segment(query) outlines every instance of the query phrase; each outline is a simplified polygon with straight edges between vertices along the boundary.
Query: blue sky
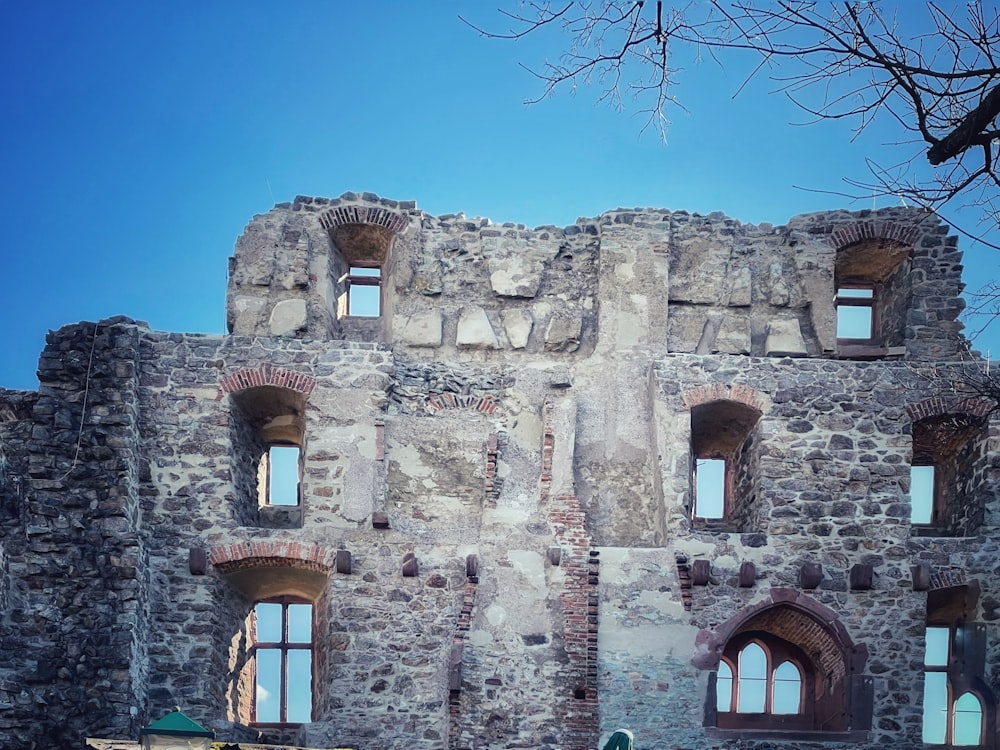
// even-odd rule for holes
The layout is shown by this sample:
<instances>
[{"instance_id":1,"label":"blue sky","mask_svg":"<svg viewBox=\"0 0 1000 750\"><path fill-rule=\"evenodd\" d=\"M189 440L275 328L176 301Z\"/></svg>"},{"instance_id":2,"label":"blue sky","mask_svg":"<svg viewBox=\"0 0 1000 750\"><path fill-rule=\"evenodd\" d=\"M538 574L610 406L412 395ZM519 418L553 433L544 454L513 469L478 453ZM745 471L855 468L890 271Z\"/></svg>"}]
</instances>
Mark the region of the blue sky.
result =
<instances>
[{"instance_id":1,"label":"blue sky","mask_svg":"<svg viewBox=\"0 0 1000 750\"><path fill-rule=\"evenodd\" d=\"M865 156L880 156L883 143L900 137L893 131L874 131L855 141L845 123L794 126L805 118L762 78L732 98L743 79L745 60L685 65L676 93L689 111L674 111L666 147L651 133L639 137L642 119L595 104L596 90L565 91L532 107L522 103L540 89L517 62L535 63L558 54L549 38L509 43L482 39L457 19L460 10L487 24L496 19L492 3L374 2L219 0L155 3L107 0L95 3L0 0L0 176L0 219L5 227L0 387L37 388L35 371L47 329L124 313L161 330L223 333L227 259L249 218L299 194L331 196L361 190L416 203L431 214L463 212L500 221L564 225L618 206L652 206L708 213L718 209L741 221L783 223L794 214L835 207L870 208L872 200L851 204L838 197L800 189L843 190L842 178L865 178ZM970 288L997 274L997 253L963 240ZM985 337L979 348L1000 349Z\"/></svg>"}]
</instances>

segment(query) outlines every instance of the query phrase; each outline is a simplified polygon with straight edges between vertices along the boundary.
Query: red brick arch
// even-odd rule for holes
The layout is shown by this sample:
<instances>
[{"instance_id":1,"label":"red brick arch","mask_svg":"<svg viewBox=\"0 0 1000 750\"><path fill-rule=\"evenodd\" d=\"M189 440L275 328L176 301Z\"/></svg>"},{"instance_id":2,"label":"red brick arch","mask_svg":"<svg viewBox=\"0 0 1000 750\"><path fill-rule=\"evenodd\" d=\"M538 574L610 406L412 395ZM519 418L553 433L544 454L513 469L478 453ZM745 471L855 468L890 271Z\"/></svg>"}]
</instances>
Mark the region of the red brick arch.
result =
<instances>
[{"instance_id":1,"label":"red brick arch","mask_svg":"<svg viewBox=\"0 0 1000 750\"><path fill-rule=\"evenodd\" d=\"M980 418L987 416L996 405L988 399L970 398L961 399L943 396L935 396L906 407L912 420L917 421L931 417L960 414Z\"/></svg>"},{"instance_id":2,"label":"red brick arch","mask_svg":"<svg viewBox=\"0 0 1000 750\"><path fill-rule=\"evenodd\" d=\"M277 367L268 364L264 364L254 368L244 368L223 377L221 383L222 394L232 394L252 388L264 386L272 386L294 391L308 396L315 387L316 379L312 376Z\"/></svg>"},{"instance_id":3,"label":"red brick arch","mask_svg":"<svg viewBox=\"0 0 1000 750\"><path fill-rule=\"evenodd\" d=\"M804 593L793 589L776 587L771 589L770 598L737 613L714 631L701 631L695 641L703 647L698 649L698 656L691 662L701 669L716 669L721 654L727 642L750 623L780 629L775 635L794 642L808 652L807 644L822 652L831 651L826 657L826 667L834 668L835 657L843 658L842 666L855 671L861 671L868 656L865 646L856 647L835 611L821 604ZM782 612L794 615L787 618L772 616Z\"/></svg>"},{"instance_id":4,"label":"red brick arch","mask_svg":"<svg viewBox=\"0 0 1000 750\"><path fill-rule=\"evenodd\" d=\"M840 250L866 240L886 240L908 246L914 246L922 231L914 225L888 221L879 221L869 220L855 223L834 230L829 237L829 242L835 249Z\"/></svg>"},{"instance_id":5,"label":"red brick arch","mask_svg":"<svg viewBox=\"0 0 1000 750\"><path fill-rule=\"evenodd\" d=\"M329 573L335 564L336 550L317 545L290 541L269 541L255 540L215 546L208 550L208 559L220 573L229 573L254 568L274 568L279 567Z\"/></svg>"},{"instance_id":6,"label":"red brick arch","mask_svg":"<svg viewBox=\"0 0 1000 750\"><path fill-rule=\"evenodd\" d=\"M371 206L353 205L333 207L319 215L320 224L328 231L344 225L366 224L382 227L394 235L404 231L409 223L407 217L384 208Z\"/></svg>"},{"instance_id":7,"label":"red brick arch","mask_svg":"<svg viewBox=\"0 0 1000 750\"><path fill-rule=\"evenodd\" d=\"M727 400L737 402L750 407L761 413L765 413L770 406L770 398L765 394L749 386L741 384L714 384L694 388L684 392L681 397L685 405L689 408L717 401Z\"/></svg>"}]
</instances>

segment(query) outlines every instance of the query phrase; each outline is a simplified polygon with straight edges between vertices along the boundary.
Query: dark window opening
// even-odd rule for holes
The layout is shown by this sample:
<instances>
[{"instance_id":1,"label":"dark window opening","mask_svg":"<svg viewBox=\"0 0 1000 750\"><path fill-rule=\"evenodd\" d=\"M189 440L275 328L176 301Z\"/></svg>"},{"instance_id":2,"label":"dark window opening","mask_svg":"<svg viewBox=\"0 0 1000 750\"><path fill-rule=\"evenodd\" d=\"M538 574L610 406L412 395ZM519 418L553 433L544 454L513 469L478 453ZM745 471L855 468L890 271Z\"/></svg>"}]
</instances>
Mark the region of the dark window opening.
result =
<instances>
[{"instance_id":1,"label":"dark window opening","mask_svg":"<svg viewBox=\"0 0 1000 750\"><path fill-rule=\"evenodd\" d=\"M986 729L995 719L995 701L991 691L982 678L985 667L986 636L983 626L969 621L965 618L974 612L979 589L974 586L957 586L930 591L927 604L927 626L925 630L922 714L922 741L927 744L955 747L993 747L994 741Z\"/></svg>"},{"instance_id":2,"label":"dark window opening","mask_svg":"<svg viewBox=\"0 0 1000 750\"><path fill-rule=\"evenodd\" d=\"M910 519L914 533L923 536L969 536L975 534L984 521L986 500L983 495L986 468L984 454L987 437L985 421L975 416L963 413L938 415L915 422L912 427L913 453L909 482Z\"/></svg>"},{"instance_id":3,"label":"dark window opening","mask_svg":"<svg viewBox=\"0 0 1000 750\"><path fill-rule=\"evenodd\" d=\"M719 400L696 406L691 410L691 515L695 525L709 529L730 530L753 530L757 524L757 477L758 443L756 431L761 412L740 402L725 400Z\"/></svg>"},{"instance_id":4,"label":"dark window opening","mask_svg":"<svg viewBox=\"0 0 1000 750\"><path fill-rule=\"evenodd\" d=\"M274 386L258 386L233 394L234 407L230 423L232 452L231 469L234 484L235 516L239 525L275 528L296 528L301 526L303 507L302 469L305 452L305 396L297 391Z\"/></svg>"},{"instance_id":5,"label":"dark window opening","mask_svg":"<svg viewBox=\"0 0 1000 750\"><path fill-rule=\"evenodd\" d=\"M836 315L836 345L839 356L855 359L874 359L903 353L902 347L905 343L905 322L911 299L909 273L911 247L893 240L872 238L839 250L836 258L834 288L834 304Z\"/></svg>"}]
</instances>

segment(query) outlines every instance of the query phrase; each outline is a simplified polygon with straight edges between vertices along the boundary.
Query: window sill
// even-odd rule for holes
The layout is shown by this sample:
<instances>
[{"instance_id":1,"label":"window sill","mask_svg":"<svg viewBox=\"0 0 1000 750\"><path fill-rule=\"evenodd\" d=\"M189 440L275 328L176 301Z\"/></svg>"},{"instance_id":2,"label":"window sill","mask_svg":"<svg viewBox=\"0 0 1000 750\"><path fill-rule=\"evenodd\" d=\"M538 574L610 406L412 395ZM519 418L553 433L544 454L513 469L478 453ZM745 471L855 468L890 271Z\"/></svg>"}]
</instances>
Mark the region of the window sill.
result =
<instances>
[{"instance_id":1,"label":"window sill","mask_svg":"<svg viewBox=\"0 0 1000 750\"><path fill-rule=\"evenodd\" d=\"M957 537L959 535L952 531L944 528L933 526L911 525L911 537L940 537L944 538L949 537Z\"/></svg>"},{"instance_id":2,"label":"window sill","mask_svg":"<svg viewBox=\"0 0 1000 750\"><path fill-rule=\"evenodd\" d=\"M890 357L903 357L906 351L905 346L885 347L875 343L863 342L851 342L847 340L838 339L836 357L840 359L863 360L875 360Z\"/></svg>"},{"instance_id":3,"label":"window sill","mask_svg":"<svg viewBox=\"0 0 1000 750\"><path fill-rule=\"evenodd\" d=\"M869 741L869 732L865 730L833 731L795 729L791 730L769 729L726 729L715 727L705 727L706 737L713 739L757 740L767 740L797 742L847 742L852 743Z\"/></svg>"}]
</instances>

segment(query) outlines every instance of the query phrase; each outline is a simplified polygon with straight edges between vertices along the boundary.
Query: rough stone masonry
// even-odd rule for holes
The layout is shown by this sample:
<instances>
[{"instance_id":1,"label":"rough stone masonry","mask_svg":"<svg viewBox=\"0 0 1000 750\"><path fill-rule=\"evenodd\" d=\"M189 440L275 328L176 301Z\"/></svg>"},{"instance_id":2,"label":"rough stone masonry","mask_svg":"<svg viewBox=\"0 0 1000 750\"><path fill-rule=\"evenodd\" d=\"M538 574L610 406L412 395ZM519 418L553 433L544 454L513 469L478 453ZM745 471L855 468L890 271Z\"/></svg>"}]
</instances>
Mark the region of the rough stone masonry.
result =
<instances>
[{"instance_id":1,"label":"rough stone masonry","mask_svg":"<svg viewBox=\"0 0 1000 750\"><path fill-rule=\"evenodd\" d=\"M935 215L908 209L808 214L777 227L676 211L620 208L566 227L527 227L456 215L430 217L411 203L349 193L336 200L300 197L250 221L230 261L227 336L163 333L124 316L51 331L40 358L38 391L0 391L0 748L126 747L175 705L232 746L586 750L626 727L645 749L921 747L933 713L944 717L939 744L960 744L957 732L979 731L978 747L995 747L1000 633L998 405L961 390L982 368L961 333L961 251ZM309 636L269 647L307 654L307 721L265 719L263 603L311 606ZM275 448L293 448L299 475L279 480ZM943 659L927 658L930 632L946 634ZM911 488L912 466L930 467L931 485ZM276 501L278 481L292 481L292 502Z\"/></svg>"}]
</instances>

